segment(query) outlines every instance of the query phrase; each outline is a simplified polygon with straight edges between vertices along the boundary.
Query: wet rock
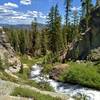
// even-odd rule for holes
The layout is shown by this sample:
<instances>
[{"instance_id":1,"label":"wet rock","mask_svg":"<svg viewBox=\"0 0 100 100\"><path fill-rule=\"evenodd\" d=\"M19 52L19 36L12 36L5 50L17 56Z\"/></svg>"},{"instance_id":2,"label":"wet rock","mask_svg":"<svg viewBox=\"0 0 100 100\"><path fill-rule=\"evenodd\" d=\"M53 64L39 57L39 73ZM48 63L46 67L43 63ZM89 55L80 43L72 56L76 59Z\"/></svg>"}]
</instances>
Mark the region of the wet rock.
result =
<instances>
[{"instance_id":1,"label":"wet rock","mask_svg":"<svg viewBox=\"0 0 100 100\"><path fill-rule=\"evenodd\" d=\"M59 81L59 76L65 69L69 67L69 65L67 64L61 64L54 66L54 67L49 74L50 78L55 80Z\"/></svg>"}]
</instances>

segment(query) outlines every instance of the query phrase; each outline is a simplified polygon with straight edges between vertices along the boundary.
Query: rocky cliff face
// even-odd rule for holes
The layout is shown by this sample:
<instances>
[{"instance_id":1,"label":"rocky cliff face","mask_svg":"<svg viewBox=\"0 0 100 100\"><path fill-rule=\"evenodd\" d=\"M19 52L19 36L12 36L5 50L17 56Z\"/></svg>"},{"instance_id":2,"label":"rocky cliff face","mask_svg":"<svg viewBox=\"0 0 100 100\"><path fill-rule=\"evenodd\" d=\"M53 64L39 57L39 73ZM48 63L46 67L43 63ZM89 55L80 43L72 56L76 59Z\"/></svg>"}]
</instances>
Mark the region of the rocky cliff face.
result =
<instances>
[{"instance_id":1,"label":"rocky cliff face","mask_svg":"<svg viewBox=\"0 0 100 100\"><path fill-rule=\"evenodd\" d=\"M7 59L9 66L8 66L10 71L12 72L16 72L20 70L21 64L20 60L17 58L13 48L11 47L10 43L9 43L5 32L4 32L2 27L0 27L0 56L2 60Z\"/></svg>"}]
</instances>

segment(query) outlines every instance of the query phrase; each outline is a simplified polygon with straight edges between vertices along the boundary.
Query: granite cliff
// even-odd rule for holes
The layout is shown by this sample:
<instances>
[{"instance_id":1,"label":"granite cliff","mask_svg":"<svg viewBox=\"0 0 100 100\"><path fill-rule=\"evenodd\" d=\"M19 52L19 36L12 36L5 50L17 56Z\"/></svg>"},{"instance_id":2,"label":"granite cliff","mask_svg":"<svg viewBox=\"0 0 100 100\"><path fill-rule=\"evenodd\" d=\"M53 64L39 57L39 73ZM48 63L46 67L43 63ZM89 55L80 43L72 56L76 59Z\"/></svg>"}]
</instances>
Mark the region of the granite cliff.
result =
<instances>
[{"instance_id":1,"label":"granite cliff","mask_svg":"<svg viewBox=\"0 0 100 100\"><path fill-rule=\"evenodd\" d=\"M18 72L19 71L21 66L21 62L20 61L16 55L15 51L14 50L11 46L9 42L8 41L6 34L3 29L4 28L0 27L0 56L1 60L2 60L6 59L8 63L8 67L7 65L9 71L10 70L12 72ZM4 64L6 62L5 60Z\"/></svg>"}]
</instances>

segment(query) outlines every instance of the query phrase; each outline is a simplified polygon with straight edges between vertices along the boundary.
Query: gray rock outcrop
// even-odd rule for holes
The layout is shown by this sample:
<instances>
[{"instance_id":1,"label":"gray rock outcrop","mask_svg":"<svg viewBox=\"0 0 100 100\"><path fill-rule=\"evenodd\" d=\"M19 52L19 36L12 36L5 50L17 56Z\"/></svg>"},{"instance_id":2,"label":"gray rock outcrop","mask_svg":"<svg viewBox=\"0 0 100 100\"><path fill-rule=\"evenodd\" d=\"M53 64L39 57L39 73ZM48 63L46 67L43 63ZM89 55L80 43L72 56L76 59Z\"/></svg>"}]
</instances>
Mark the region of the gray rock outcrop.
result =
<instances>
[{"instance_id":1,"label":"gray rock outcrop","mask_svg":"<svg viewBox=\"0 0 100 100\"><path fill-rule=\"evenodd\" d=\"M2 60L6 59L8 62L9 66L7 66L11 72L18 72L20 70L21 64L20 60L18 58L15 53L14 49L13 49L8 41L7 37L5 32L4 32L2 27L0 27L0 56Z\"/></svg>"}]
</instances>

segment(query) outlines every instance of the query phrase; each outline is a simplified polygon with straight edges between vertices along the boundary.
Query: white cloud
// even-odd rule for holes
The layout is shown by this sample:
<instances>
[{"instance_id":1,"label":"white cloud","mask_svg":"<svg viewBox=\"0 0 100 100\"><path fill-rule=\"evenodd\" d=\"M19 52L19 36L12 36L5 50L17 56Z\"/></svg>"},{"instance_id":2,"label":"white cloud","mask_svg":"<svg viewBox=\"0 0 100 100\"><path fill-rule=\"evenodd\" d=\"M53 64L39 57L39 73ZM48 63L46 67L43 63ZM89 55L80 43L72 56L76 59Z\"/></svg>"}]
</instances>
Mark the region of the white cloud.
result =
<instances>
[{"instance_id":1,"label":"white cloud","mask_svg":"<svg viewBox=\"0 0 100 100\"><path fill-rule=\"evenodd\" d=\"M36 17L37 19L38 15L38 12L36 11L28 11L27 14L32 17Z\"/></svg>"},{"instance_id":2,"label":"white cloud","mask_svg":"<svg viewBox=\"0 0 100 100\"><path fill-rule=\"evenodd\" d=\"M24 5L30 5L32 1L30 0L20 0L20 3Z\"/></svg>"},{"instance_id":3,"label":"white cloud","mask_svg":"<svg viewBox=\"0 0 100 100\"><path fill-rule=\"evenodd\" d=\"M10 18L15 19L26 20L28 18L24 16L13 16Z\"/></svg>"},{"instance_id":4,"label":"white cloud","mask_svg":"<svg viewBox=\"0 0 100 100\"><path fill-rule=\"evenodd\" d=\"M74 11L76 10L77 11L81 10L81 7L72 7L71 10Z\"/></svg>"},{"instance_id":5,"label":"white cloud","mask_svg":"<svg viewBox=\"0 0 100 100\"><path fill-rule=\"evenodd\" d=\"M41 12L36 11L32 11L22 12L11 9L2 8L0 5L0 23L5 23L9 24L7 23L12 24L29 24L35 19L33 18L37 18L39 21L39 22L43 23L44 22L45 24L46 15L45 15Z\"/></svg>"},{"instance_id":6,"label":"white cloud","mask_svg":"<svg viewBox=\"0 0 100 100\"><path fill-rule=\"evenodd\" d=\"M37 17L35 18L40 17L38 18L46 19L48 17L41 12L35 11L29 11L26 13L32 17Z\"/></svg>"},{"instance_id":7,"label":"white cloud","mask_svg":"<svg viewBox=\"0 0 100 100\"><path fill-rule=\"evenodd\" d=\"M14 3L8 2L9 3L4 3L4 6L10 8L18 8L18 5Z\"/></svg>"},{"instance_id":8,"label":"white cloud","mask_svg":"<svg viewBox=\"0 0 100 100\"><path fill-rule=\"evenodd\" d=\"M78 9L76 7L72 7L71 10L74 11Z\"/></svg>"},{"instance_id":9,"label":"white cloud","mask_svg":"<svg viewBox=\"0 0 100 100\"><path fill-rule=\"evenodd\" d=\"M41 12L39 12L40 19L41 18L46 19L48 17L46 16Z\"/></svg>"},{"instance_id":10,"label":"white cloud","mask_svg":"<svg viewBox=\"0 0 100 100\"><path fill-rule=\"evenodd\" d=\"M12 14L17 12L12 9L14 8L18 8L18 5L14 3L9 2L7 3L2 4L4 5L0 5L0 16L2 14L6 14L11 13Z\"/></svg>"},{"instance_id":11,"label":"white cloud","mask_svg":"<svg viewBox=\"0 0 100 100\"><path fill-rule=\"evenodd\" d=\"M17 10L13 8L18 8L18 5L14 3L9 2L7 3L2 4L4 5L0 5L0 23L13 24L29 24L35 19L33 18L37 18L37 20L40 20L38 21L42 23L46 21L45 20L47 17L48 16L42 13L43 12L35 11L36 10L31 11L29 10L25 12L17 11L15 11ZM27 1L27 2L31 0L20 0L23 1Z\"/></svg>"}]
</instances>

